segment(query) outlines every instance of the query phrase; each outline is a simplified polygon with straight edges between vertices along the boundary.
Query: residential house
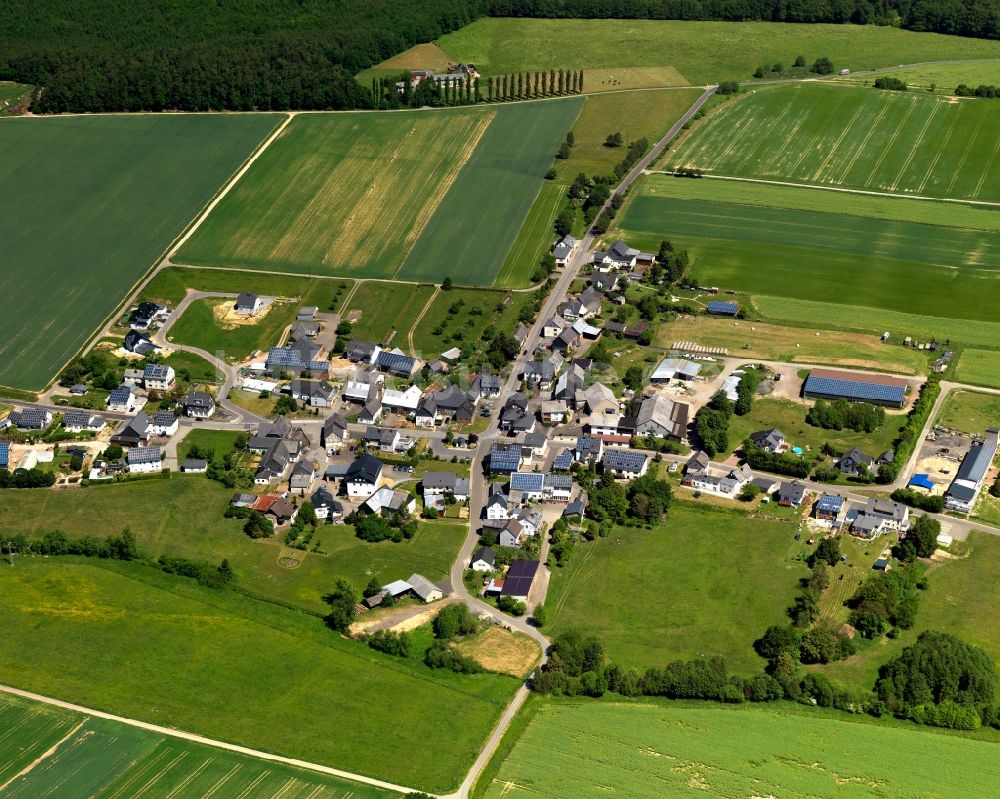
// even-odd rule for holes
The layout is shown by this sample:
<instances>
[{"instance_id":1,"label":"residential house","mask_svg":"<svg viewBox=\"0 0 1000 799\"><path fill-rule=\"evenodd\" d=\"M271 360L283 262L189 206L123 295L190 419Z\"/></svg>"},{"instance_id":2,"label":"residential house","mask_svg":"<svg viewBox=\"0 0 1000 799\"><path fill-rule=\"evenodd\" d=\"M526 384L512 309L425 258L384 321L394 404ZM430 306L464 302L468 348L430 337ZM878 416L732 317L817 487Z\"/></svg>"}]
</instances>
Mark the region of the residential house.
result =
<instances>
[{"instance_id":1,"label":"residential house","mask_svg":"<svg viewBox=\"0 0 1000 799\"><path fill-rule=\"evenodd\" d=\"M548 450L548 440L544 432L531 432L524 435L521 442L523 449L528 450L529 460L535 458L544 458Z\"/></svg>"},{"instance_id":2,"label":"residential house","mask_svg":"<svg viewBox=\"0 0 1000 799\"><path fill-rule=\"evenodd\" d=\"M310 322L314 320L319 310L317 306L304 306L298 310L296 320L303 322Z\"/></svg>"},{"instance_id":3,"label":"residential house","mask_svg":"<svg viewBox=\"0 0 1000 799\"><path fill-rule=\"evenodd\" d=\"M836 468L842 473L852 476L857 476L862 474L866 474L872 471L874 464L873 458L857 448L852 448L839 459L835 464Z\"/></svg>"},{"instance_id":4,"label":"residential house","mask_svg":"<svg viewBox=\"0 0 1000 799\"><path fill-rule=\"evenodd\" d=\"M384 409L390 412L400 413L405 416L416 412L420 404L422 393L419 386L411 385L407 390L401 391L390 389L385 391L381 398L381 403Z\"/></svg>"},{"instance_id":5,"label":"residential house","mask_svg":"<svg viewBox=\"0 0 1000 799\"><path fill-rule=\"evenodd\" d=\"M374 424L378 422L382 415L383 409L382 403L378 399L370 398L364 404L357 418L358 423L370 424Z\"/></svg>"},{"instance_id":6,"label":"residential house","mask_svg":"<svg viewBox=\"0 0 1000 799\"><path fill-rule=\"evenodd\" d=\"M577 496L567 505L562 514L562 518L566 519L571 522L577 521L581 521L585 518L588 501L588 496L586 492L581 490Z\"/></svg>"},{"instance_id":7,"label":"residential house","mask_svg":"<svg viewBox=\"0 0 1000 799\"><path fill-rule=\"evenodd\" d=\"M169 410L159 410L154 415L149 428L150 435L161 437L169 437L175 434L179 428L179 421L175 414Z\"/></svg>"},{"instance_id":8,"label":"residential house","mask_svg":"<svg viewBox=\"0 0 1000 799\"><path fill-rule=\"evenodd\" d=\"M89 390L88 386L84 384L79 383L75 384L69 388L69 393L74 396L83 396L87 394Z\"/></svg>"},{"instance_id":9,"label":"residential house","mask_svg":"<svg viewBox=\"0 0 1000 799\"><path fill-rule=\"evenodd\" d=\"M342 520L343 516L343 506L332 494L327 487L322 485L311 495L310 500L315 510L318 519L329 522L337 522Z\"/></svg>"},{"instance_id":10,"label":"residential house","mask_svg":"<svg viewBox=\"0 0 1000 799\"><path fill-rule=\"evenodd\" d=\"M97 433L103 429L105 422L104 417L85 410L67 410L63 417L62 424L65 431L74 433L89 432Z\"/></svg>"},{"instance_id":11,"label":"residential house","mask_svg":"<svg viewBox=\"0 0 1000 799\"><path fill-rule=\"evenodd\" d=\"M783 433L779 429L772 428L751 433L750 439L757 448L772 453L776 453L783 452L786 448L786 439Z\"/></svg>"},{"instance_id":12,"label":"residential house","mask_svg":"<svg viewBox=\"0 0 1000 799\"><path fill-rule=\"evenodd\" d=\"M136 446L128 449L126 458L129 473L137 473L160 472L162 467L161 450L159 446Z\"/></svg>"},{"instance_id":13,"label":"residential house","mask_svg":"<svg viewBox=\"0 0 1000 799\"><path fill-rule=\"evenodd\" d=\"M575 399L575 404L578 411L585 411L591 415L614 414L620 414L619 402L613 391L602 383L595 383L585 389L577 392Z\"/></svg>"},{"instance_id":14,"label":"residential house","mask_svg":"<svg viewBox=\"0 0 1000 799\"><path fill-rule=\"evenodd\" d=\"M263 301L257 294L249 292L241 292L238 296L234 304L234 311L239 314L254 316L257 315L263 306Z\"/></svg>"},{"instance_id":15,"label":"residential house","mask_svg":"<svg viewBox=\"0 0 1000 799\"><path fill-rule=\"evenodd\" d=\"M517 491L521 492L522 498L527 501L541 501L544 497L545 475L540 473L532 472L515 472L511 474L509 488L511 492Z\"/></svg>"},{"instance_id":16,"label":"residential house","mask_svg":"<svg viewBox=\"0 0 1000 799\"><path fill-rule=\"evenodd\" d=\"M360 507L364 511L385 516L390 516L401 512L408 515L414 513L416 509L416 501L412 495L404 491L383 486L375 490Z\"/></svg>"},{"instance_id":17,"label":"residential house","mask_svg":"<svg viewBox=\"0 0 1000 799\"><path fill-rule=\"evenodd\" d=\"M346 356L351 362L369 365L374 363L376 358L381 351L379 347L373 343L365 340L353 339L347 343L345 351Z\"/></svg>"},{"instance_id":18,"label":"residential house","mask_svg":"<svg viewBox=\"0 0 1000 799\"><path fill-rule=\"evenodd\" d=\"M11 426L21 430L43 430L51 424L53 418L52 413L45 409L33 407L27 407L20 410L15 410L8 415L7 420Z\"/></svg>"},{"instance_id":19,"label":"residential house","mask_svg":"<svg viewBox=\"0 0 1000 799\"><path fill-rule=\"evenodd\" d=\"M546 389L550 387L555 377L555 368L551 361L529 361L525 364L522 376L525 383L530 386L542 389Z\"/></svg>"},{"instance_id":20,"label":"residential house","mask_svg":"<svg viewBox=\"0 0 1000 799\"><path fill-rule=\"evenodd\" d=\"M148 335L138 330L130 330L125 336L123 344L123 349L127 352L144 356L149 354L158 352L160 348L156 346Z\"/></svg>"},{"instance_id":21,"label":"residential house","mask_svg":"<svg viewBox=\"0 0 1000 799\"><path fill-rule=\"evenodd\" d=\"M325 420L322 430L322 437L328 454L334 454L340 451L343 445L347 440L349 435L349 430L348 423L343 415L335 413Z\"/></svg>"},{"instance_id":22,"label":"residential house","mask_svg":"<svg viewBox=\"0 0 1000 799\"><path fill-rule=\"evenodd\" d=\"M278 497L270 506L267 511L267 515L271 516L276 526L282 526L293 522L298 512L298 508L295 506L284 497Z\"/></svg>"},{"instance_id":23,"label":"residential house","mask_svg":"<svg viewBox=\"0 0 1000 799\"><path fill-rule=\"evenodd\" d=\"M579 436L574 447L573 454L576 461L585 463L597 462L603 457L604 451L604 443L602 439L591 436Z\"/></svg>"},{"instance_id":24,"label":"residential house","mask_svg":"<svg viewBox=\"0 0 1000 799\"><path fill-rule=\"evenodd\" d=\"M501 380L499 376L490 374L479 374L473 382L471 392L480 398L493 399L497 398L501 392Z\"/></svg>"},{"instance_id":25,"label":"residential house","mask_svg":"<svg viewBox=\"0 0 1000 799\"><path fill-rule=\"evenodd\" d=\"M824 494L818 498L813 508L814 515L817 520L830 523L832 525L836 524L844 507L845 501L844 497L836 495Z\"/></svg>"},{"instance_id":26,"label":"residential house","mask_svg":"<svg viewBox=\"0 0 1000 799\"><path fill-rule=\"evenodd\" d=\"M630 247L622 239L614 242L607 251L596 251L594 255L594 266L620 269L631 269L635 267L640 251Z\"/></svg>"},{"instance_id":27,"label":"residential house","mask_svg":"<svg viewBox=\"0 0 1000 799\"><path fill-rule=\"evenodd\" d=\"M552 252L555 262L558 267L563 267L567 265L572 257L577 246L578 242L573 236L567 234L554 245Z\"/></svg>"},{"instance_id":28,"label":"residential house","mask_svg":"<svg viewBox=\"0 0 1000 799\"><path fill-rule=\"evenodd\" d=\"M644 475L648 468L648 458L645 454L631 450L609 449L604 454L601 461L604 472L611 475L615 478L628 480L635 479Z\"/></svg>"},{"instance_id":29,"label":"residential house","mask_svg":"<svg viewBox=\"0 0 1000 799\"><path fill-rule=\"evenodd\" d=\"M129 318L129 325L131 329L145 330L156 321L164 320L168 314L167 307L152 302L144 301L131 311Z\"/></svg>"},{"instance_id":30,"label":"residential house","mask_svg":"<svg viewBox=\"0 0 1000 799\"><path fill-rule=\"evenodd\" d=\"M305 321L299 320L294 322L289 332L289 340L292 342L299 342L317 336L321 328L319 323L314 321Z\"/></svg>"},{"instance_id":31,"label":"residential house","mask_svg":"<svg viewBox=\"0 0 1000 799\"><path fill-rule=\"evenodd\" d=\"M140 411L131 419L121 425L112 436L110 442L125 447L134 447L145 445L153 434L150 429L150 423L146 414Z\"/></svg>"},{"instance_id":32,"label":"residential house","mask_svg":"<svg viewBox=\"0 0 1000 799\"><path fill-rule=\"evenodd\" d=\"M140 389L143 385L145 372L144 369L132 368L126 368L123 372L122 385Z\"/></svg>"},{"instance_id":33,"label":"residential house","mask_svg":"<svg viewBox=\"0 0 1000 799\"><path fill-rule=\"evenodd\" d=\"M500 473L514 473L520 468L522 457L522 448L520 444L495 442L492 446L489 457L489 468L491 472Z\"/></svg>"},{"instance_id":34,"label":"residential house","mask_svg":"<svg viewBox=\"0 0 1000 799\"><path fill-rule=\"evenodd\" d=\"M469 496L469 479L447 471L426 472L421 483L425 507L432 507L443 508L446 496L452 496L457 501L467 501Z\"/></svg>"},{"instance_id":35,"label":"residential house","mask_svg":"<svg viewBox=\"0 0 1000 799\"><path fill-rule=\"evenodd\" d=\"M571 498L574 484L572 475L566 474L549 474L545 476L545 482L544 487L546 499L557 502L568 502Z\"/></svg>"},{"instance_id":36,"label":"residential house","mask_svg":"<svg viewBox=\"0 0 1000 799\"><path fill-rule=\"evenodd\" d=\"M510 505L507 498L501 491L497 490L491 494L484 508L484 517L489 521L504 521L510 518Z\"/></svg>"},{"instance_id":37,"label":"residential house","mask_svg":"<svg viewBox=\"0 0 1000 799\"><path fill-rule=\"evenodd\" d=\"M542 338L555 338L561 334L563 330L571 326L569 322L557 314L549 318L544 324L542 330Z\"/></svg>"},{"instance_id":38,"label":"residential house","mask_svg":"<svg viewBox=\"0 0 1000 799\"><path fill-rule=\"evenodd\" d=\"M400 349L396 348L391 351L380 351L375 360L375 367L379 370L398 377L406 378L410 378L417 367L417 360L404 354Z\"/></svg>"},{"instance_id":39,"label":"residential house","mask_svg":"<svg viewBox=\"0 0 1000 799\"><path fill-rule=\"evenodd\" d=\"M310 488L316 475L316 471L314 465L309 461L304 459L295 464L290 475L289 484L290 490L297 490L304 491Z\"/></svg>"},{"instance_id":40,"label":"residential house","mask_svg":"<svg viewBox=\"0 0 1000 799\"><path fill-rule=\"evenodd\" d=\"M475 550L471 558L470 567L474 571L487 573L495 570L495 552L491 547L485 546Z\"/></svg>"},{"instance_id":41,"label":"residential house","mask_svg":"<svg viewBox=\"0 0 1000 799\"><path fill-rule=\"evenodd\" d=\"M202 391L191 391L184 395L181 400L182 405L186 416L198 419L208 419L213 415L216 409L216 404L214 398L206 392Z\"/></svg>"},{"instance_id":42,"label":"residential house","mask_svg":"<svg viewBox=\"0 0 1000 799\"><path fill-rule=\"evenodd\" d=\"M475 414L475 401L469 397L469 393L463 390L458 386L454 384L432 395L435 407L437 420L445 424L449 424L453 422L465 424L471 423Z\"/></svg>"},{"instance_id":43,"label":"residential house","mask_svg":"<svg viewBox=\"0 0 1000 799\"><path fill-rule=\"evenodd\" d=\"M324 380L301 379L297 378L291 381L289 388L293 398L311 407L330 407L336 392L333 385Z\"/></svg>"},{"instance_id":44,"label":"residential house","mask_svg":"<svg viewBox=\"0 0 1000 799\"><path fill-rule=\"evenodd\" d=\"M713 470L709 467L701 470L690 467L686 469L682 484L695 490L704 491L728 497L736 497L745 485L751 482L753 476L749 467L745 464L737 467Z\"/></svg>"},{"instance_id":45,"label":"residential house","mask_svg":"<svg viewBox=\"0 0 1000 799\"><path fill-rule=\"evenodd\" d=\"M696 450L685 465L685 474L692 473L700 473L707 472L711 466L711 459L703 450Z\"/></svg>"},{"instance_id":46,"label":"residential house","mask_svg":"<svg viewBox=\"0 0 1000 799\"><path fill-rule=\"evenodd\" d=\"M607 272L595 271L590 278L590 285L599 291L606 293L612 292L618 288L619 278L617 274Z\"/></svg>"},{"instance_id":47,"label":"residential house","mask_svg":"<svg viewBox=\"0 0 1000 799\"><path fill-rule=\"evenodd\" d=\"M664 394L658 393L647 398L642 401L636 421L636 434L683 440L686 436L689 417L689 406L685 403L676 402Z\"/></svg>"},{"instance_id":48,"label":"residential house","mask_svg":"<svg viewBox=\"0 0 1000 799\"><path fill-rule=\"evenodd\" d=\"M524 535L522 526L515 518L510 517L498 532L497 542L501 547L512 548L520 548Z\"/></svg>"},{"instance_id":49,"label":"residential house","mask_svg":"<svg viewBox=\"0 0 1000 799\"><path fill-rule=\"evenodd\" d=\"M542 527L543 519L540 509L529 507L521 507L516 510L512 518L519 523L523 534L529 536L536 536Z\"/></svg>"},{"instance_id":50,"label":"residential house","mask_svg":"<svg viewBox=\"0 0 1000 799\"><path fill-rule=\"evenodd\" d=\"M311 377L324 378L329 376L330 362L322 358L324 348L315 342L307 339L293 342L283 347L274 347L269 349L265 365L266 370L273 375L284 373L299 375L306 373Z\"/></svg>"},{"instance_id":51,"label":"residential house","mask_svg":"<svg viewBox=\"0 0 1000 799\"><path fill-rule=\"evenodd\" d=\"M501 410L499 424L501 429L511 433L534 431L535 417L527 412L528 404L527 397L521 393L516 393L507 400Z\"/></svg>"},{"instance_id":52,"label":"residential house","mask_svg":"<svg viewBox=\"0 0 1000 799\"><path fill-rule=\"evenodd\" d=\"M203 473L207 472L208 464L207 460L201 459L187 458L180 464L180 471L183 473Z\"/></svg>"},{"instance_id":53,"label":"residential house","mask_svg":"<svg viewBox=\"0 0 1000 799\"><path fill-rule=\"evenodd\" d=\"M586 370L574 363L558 377L552 396L553 400L564 400L575 404L577 395L583 392L586 384Z\"/></svg>"},{"instance_id":54,"label":"residential house","mask_svg":"<svg viewBox=\"0 0 1000 799\"><path fill-rule=\"evenodd\" d=\"M359 457L350 465L344 479L345 490L348 496L354 498L367 498L378 488L381 482L383 473L383 464L376 458L367 454Z\"/></svg>"},{"instance_id":55,"label":"residential house","mask_svg":"<svg viewBox=\"0 0 1000 799\"><path fill-rule=\"evenodd\" d=\"M110 392L107 401L106 406L109 411L123 413L133 413L142 405L130 386L120 386Z\"/></svg>"},{"instance_id":56,"label":"residential house","mask_svg":"<svg viewBox=\"0 0 1000 799\"><path fill-rule=\"evenodd\" d=\"M859 510L852 520L850 530L851 534L862 538L871 539L887 532L905 532L909 527L909 508L905 505L889 500L869 497L864 508Z\"/></svg>"},{"instance_id":57,"label":"residential house","mask_svg":"<svg viewBox=\"0 0 1000 799\"><path fill-rule=\"evenodd\" d=\"M150 391L154 390L164 392L171 390L175 383L175 372L173 368L167 365L150 363L145 366L143 377L143 386Z\"/></svg>"},{"instance_id":58,"label":"residential house","mask_svg":"<svg viewBox=\"0 0 1000 799\"><path fill-rule=\"evenodd\" d=\"M778 503L783 506L790 507L800 507L805 497L806 486L798 480L793 481L783 481L778 488Z\"/></svg>"}]
</instances>

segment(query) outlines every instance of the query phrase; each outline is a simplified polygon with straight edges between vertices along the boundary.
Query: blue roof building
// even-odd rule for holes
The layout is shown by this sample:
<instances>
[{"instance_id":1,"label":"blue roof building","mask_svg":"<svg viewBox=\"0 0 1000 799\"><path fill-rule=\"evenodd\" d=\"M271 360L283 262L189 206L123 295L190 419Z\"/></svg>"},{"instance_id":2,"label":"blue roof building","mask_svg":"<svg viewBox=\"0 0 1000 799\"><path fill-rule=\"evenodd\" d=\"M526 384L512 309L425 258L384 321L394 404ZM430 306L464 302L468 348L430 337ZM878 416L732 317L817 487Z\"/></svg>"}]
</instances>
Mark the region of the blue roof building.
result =
<instances>
[{"instance_id":1,"label":"blue roof building","mask_svg":"<svg viewBox=\"0 0 1000 799\"><path fill-rule=\"evenodd\" d=\"M891 407L902 408L905 403L906 381L902 379L883 375L871 375L827 369L813 369L804 383L802 392L804 398L813 399L860 401Z\"/></svg>"},{"instance_id":2,"label":"blue roof building","mask_svg":"<svg viewBox=\"0 0 1000 799\"><path fill-rule=\"evenodd\" d=\"M739 311L739 307L736 302L726 301L709 301L707 304L707 312L713 315L736 316Z\"/></svg>"},{"instance_id":3,"label":"blue roof building","mask_svg":"<svg viewBox=\"0 0 1000 799\"><path fill-rule=\"evenodd\" d=\"M489 467L491 471L513 473L519 469L522 455L520 444L513 444L493 443L491 450Z\"/></svg>"},{"instance_id":4,"label":"blue roof building","mask_svg":"<svg viewBox=\"0 0 1000 799\"><path fill-rule=\"evenodd\" d=\"M930 479L928 474L924 473L919 473L912 476L907 486L924 489L929 491L933 489L934 485Z\"/></svg>"},{"instance_id":5,"label":"blue roof building","mask_svg":"<svg viewBox=\"0 0 1000 799\"><path fill-rule=\"evenodd\" d=\"M3 441L0 444L0 468L8 468L9 464L9 442Z\"/></svg>"},{"instance_id":6,"label":"blue roof building","mask_svg":"<svg viewBox=\"0 0 1000 799\"><path fill-rule=\"evenodd\" d=\"M541 473L529 472L515 472L511 475L510 486L511 491L517 490L527 494L533 494L542 495L545 484L545 475Z\"/></svg>"}]
</instances>

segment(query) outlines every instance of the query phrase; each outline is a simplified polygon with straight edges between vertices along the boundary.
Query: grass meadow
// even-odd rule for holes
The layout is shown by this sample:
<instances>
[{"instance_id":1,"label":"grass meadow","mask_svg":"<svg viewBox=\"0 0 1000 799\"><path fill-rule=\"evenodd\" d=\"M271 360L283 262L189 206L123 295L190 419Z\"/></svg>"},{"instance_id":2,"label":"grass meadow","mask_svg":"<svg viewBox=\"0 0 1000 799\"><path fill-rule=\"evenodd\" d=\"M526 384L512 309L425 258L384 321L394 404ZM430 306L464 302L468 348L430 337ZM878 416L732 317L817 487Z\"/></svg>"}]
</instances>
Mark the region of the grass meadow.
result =
<instances>
[{"instance_id":1,"label":"grass meadow","mask_svg":"<svg viewBox=\"0 0 1000 799\"><path fill-rule=\"evenodd\" d=\"M657 331L655 343L662 347L671 348L675 342L695 342L703 346L727 348L732 356L787 362L798 362L881 370L907 375L924 374L927 369L927 357L922 351L891 344L883 344L878 335L774 325L757 321L736 320L701 315L697 316L681 316L660 326ZM698 302L706 302L709 297L703 297Z\"/></svg>"},{"instance_id":2,"label":"grass meadow","mask_svg":"<svg viewBox=\"0 0 1000 799\"><path fill-rule=\"evenodd\" d=\"M668 163L674 167L696 167L715 174L837 186L905 194L986 201L1000 201L1000 142L994 132L1000 124L1000 104L977 101L960 101L923 93L888 92L842 85L800 84L773 88L745 96L711 116L678 149Z\"/></svg>"},{"instance_id":3,"label":"grass meadow","mask_svg":"<svg viewBox=\"0 0 1000 799\"><path fill-rule=\"evenodd\" d=\"M931 84L935 84L935 92L942 94L950 94L960 84L964 83L974 88L981 84L994 85L1000 75L1000 59L993 59L958 63L932 64L904 68L885 73L886 76L896 78L905 82L913 89L917 88L929 90ZM871 75L853 74L836 80L857 83L871 83L874 79Z\"/></svg>"},{"instance_id":4,"label":"grass meadow","mask_svg":"<svg viewBox=\"0 0 1000 799\"><path fill-rule=\"evenodd\" d=\"M454 60L473 62L484 75L537 69L582 68L606 74L606 68L673 66L685 82L700 84L729 79L748 80L758 65L779 62L789 65L801 54L810 64L819 56L831 57L837 68L862 69L928 61L1000 57L1000 42L907 31L891 27L824 24L599 19L579 20L484 18L440 38L436 44ZM585 92L593 90L585 72Z\"/></svg>"},{"instance_id":5,"label":"grass meadow","mask_svg":"<svg viewBox=\"0 0 1000 799\"><path fill-rule=\"evenodd\" d=\"M994 350L966 349L961 353L954 378L959 382L974 384L994 388L1000 388L1000 352Z\"/></svg>"},{"instance_id":6,"label":"grass meadow","mask_svg":"<svg viewBox=\"0 0 1000 799\"><path fill-rule=\"evenodd\" d=\"M555 220L565 201L567 192L565 184L545 182L541 187L524 223L509 251L495 283L496 287L511 288L527 287L531 282L531 276L544 254L549 251L556 237L553 228Z\"/></svg>"},{"instance_id":7,"label":"grass meadow","mask_svg":"<svg viewBox=\"0 0 1000 799\"><path fill-rule=\"evenodd\" d=\"M352 324L351 337L365 339L406 350L408 346L407 335L434 292L435 288L429 285L413 286L394 285L382 282L364 282L358 287L344 307L344 319L353 311L360 311L361 318Z\"/></svg>"},{"instance_id":8,"label":"grass meadow","mask_svg":"<svg viewBox=\"0 0 1000 799\"><path fill-rule=\"evenodd\" d=\"M265 314L255 317L252 324L223 324L216 314L224 314L233 304L233 298L212 299L200 299L191 303L174 323L167 336L168 341L198 347L228 361L239 361L256 351L266 351L268 347L277 345L282 332L295 318L299 303L275 302L269 306Z\"/></svg>"},{"instance_id":9,"label":"grass meadow","mask_svg":"<svg viewBox=\"0 0 1000 799\"><path fill-rule=\"evenodd\" d=\"M418 661L391 658L331 632L319 619L254 600L232 591L207 589L137 564L107 563L100 565L62 558L53 560L21 559L6 572L0 604L5 620L5 645L0 662L6 683L127 716L192 731L223 740L362 773L427 790L446 790L458 782L519 682L493 674L465 675L431 670Z\"/></svg>"},{"instance_id":10,"label":"grass meadow","mask_svg":"<svg viewBox=\"0 0 1000 799\"><path fill-rule=\"evenodd\" d=\"M22 389L40 389L49 382L121 300L124 294L154 263L281 118L279 114L170 114L83 116L60 118L12 118L0 120L0 156L5 164L5 181L18 190L4 192L0 201L0 349L0 384Z\"/></svg>"},{"instance_id":11,"label":"grass meadow","mask_svg":"<svg viewBox=\"0 0 1000 799\"><path fill-rule=\"evenodd\" d=\"M605 643L611 660L625 667L662 666L672 660L720 654L733 670L748 674L764 665L751 646L769 625L781 623L806 567L785 558L796 526L793 522L749 518L746 512L679 502L671 510L669 521L651 530L616 528L605 537L578 546L568 566L553 572L547 603L552 634L572 629L593 633ZM754 587L768 585L766 592Z\"/></svg>"},{"instance_id":12,"label":"grass meadow","mask_svg":"<svg viewBox=\"0 0 1000 799\"><path fill-rule=\"evenodd\" d=\"M973 740L944 732L795 707L789 704L728 707L708 704L589 701L539 701L528 707L530 718L502 761L492 763L474 794L482 799L527 799L531 797L594 797L612 794L647 799L665 797L811 797L815 799L866 799L872 796L895 797L992 796L1000 772L992 741Z\"/></svg>"},{"instance_id":13,"label":"grass meadow","mask_svg":"<svg viewBox=\"0 0 1000 799\"><path fill-rule=\"evenodd\" d=\"M337 295L344 297L355 281L313 277L313 278L242 271L171 266L160 271L155 275L143 291L143 298L176 304L184 298L187 290L229 292L251 291L263 296L296 297L300 305L317 305L321 311L334 311L339 309L341 302Z\"/></svg>"},{"instance_id":14,"label":"grass meadow","mask_svg":"<svg viewBox=\"0 0 1000 799\"><path fill-rule=\"evenodd\" d=\"M511 334L517 325L517 318L522 308L534 300L533 294L528 292L505 292L468 289L454 289L447 292L440 292L415 329L412 336L415 353L424 360L432 360L451 347L458 346L466 356L478 348L482 348L484 335L491 336L497 329Z\"/></svg>"},{"instance_id":15,"label":"grass meadow","mask_svg":"<svg viewBox=\"0 0 1000 799\"><path fill-rule=\"evenodd\" d=\"M8 106L18 103L23 98L32 90L31 86L12 82L2 81L0 84L0 116L4 115Z\"/></svg>"},{"instance_id":16,"label":"grass meadow","mask_svg":"<svg viewBox=\"0 0 1000 799\"><path fill-rule=\"evenodd\" d=\"M300 115L266 152L179 253L179 262L280 270L302 274L330 274L436 282L450 275L458 283L489 286L497 276L509 249L531 207L560 140L572 126L583 100L572 99L534 104L378 114Z\"/></svg>"},{"instance_id":17,"label":"grass meadow","mask_svg":"<svg viewBox=\"0 0 1000 799\"><path fill-rule=\"evenodd\" d=\"M981 392L957 390L949 393L942 405L935 423L944 427L982 436L988 427L997 427L1000 423L1000 396Z\"/></svg>"},{"instance_id":18,"label":"grass meadow","mask_svg":"<svg viewBox=\"0 0 1000 799\"><path fill-rule=\"evenodd\" d=\"M201 475L174 475L169 478L90 487L79 491L65 492L36 489L0 493L0 530L37 535L56 528L72 536L115 534L128 526L136 536L140 550L145 556L173 555L215 563L228 558L241 588L263 598L287 603L307 611L322 612L326 607L321 598L337 577L345 577L360 591L374 575L382 584L418 572L433 580L445 578L464 537L464 527L444 521L422 523L411 541L368 543L357 538L349 525L319 526L312 539L326 554L295 550L283 547L280 537L255 541L244 535L241 520L222 518L233 491ZM224 433L208 436L209 431L194 431L179 444L179 455L183 458L192 442L213 446L220 459L224 451Z\"/></svg>"},{"instance_id":19,"label":"grass meadow","mask_svg":"<svg viewBox=\"0 0 1000 799\"><path fill-rule=\"evenodd\" d=\"M96 799L166 799L179 796L210 796L218 799L389 799L399 794L154 733L119 723L59 709L7 695L0 697L0 718L9 735L0 741L0 784L17 775L4 789L4 796L13 799L62 796L87 796ZM31 769L22 775L18 772L31 764Z\"/></svg>"}]
</instances>

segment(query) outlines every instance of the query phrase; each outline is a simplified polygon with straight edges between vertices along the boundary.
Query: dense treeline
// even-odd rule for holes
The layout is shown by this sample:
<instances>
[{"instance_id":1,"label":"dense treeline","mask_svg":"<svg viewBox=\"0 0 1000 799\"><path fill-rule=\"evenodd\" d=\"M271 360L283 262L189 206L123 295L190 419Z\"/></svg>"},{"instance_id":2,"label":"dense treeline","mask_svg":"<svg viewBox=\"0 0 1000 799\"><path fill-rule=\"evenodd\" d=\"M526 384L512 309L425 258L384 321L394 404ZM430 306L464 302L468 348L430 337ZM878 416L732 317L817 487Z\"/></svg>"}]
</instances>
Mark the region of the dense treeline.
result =
<instances>
[{"instance_id":1,"label":"dense treeline","mask_svg":"<svg viewBox=\"0 0 1000 799\"><path fill-rule=\"evenodd\" d=\"M0 7L0 78L45 87L33 104L35 112L92 111L330 108L371 108L371 92L353 79L353 74L419 42L427 41L472 21L486 11L482 0L433 0L419 4L401 0L334 1L248 0L206 4L197 0L141 0L127 3L120 0L55 0L46 3L10 0Z\"/></svg>"},{"instance_id":2,"label":"dense treeline","mask_svg":"<svg viewBox=\"0 0 1000 799\"><path fill-rule=\"evenodd\" d=\"M891 25L917 31L929 31L982 38L1000 38L1000 2L995 0L827 0L492 0L488 12L494 16L570 18L616 18L787 22L800 23L843 23Z\"/></svg>"}]
</instances>

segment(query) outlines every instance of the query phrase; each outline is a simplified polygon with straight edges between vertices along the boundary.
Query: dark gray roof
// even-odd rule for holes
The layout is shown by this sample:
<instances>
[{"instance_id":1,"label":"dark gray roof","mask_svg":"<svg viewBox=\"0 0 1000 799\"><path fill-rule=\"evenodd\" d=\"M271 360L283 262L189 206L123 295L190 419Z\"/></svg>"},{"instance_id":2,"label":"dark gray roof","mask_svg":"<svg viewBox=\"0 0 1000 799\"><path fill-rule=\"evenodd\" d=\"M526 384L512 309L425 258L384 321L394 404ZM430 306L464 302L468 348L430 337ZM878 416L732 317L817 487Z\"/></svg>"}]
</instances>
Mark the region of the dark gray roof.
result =
<instances>
[{"instance_id":1,"label":"dark gray roof","mask_svg":"<svg viewBox=\"0 0 1000 799\"><path fill-rule=\"evenodd\" d=\"M127 460L130 465L160 462L161 458L161 451L158 445L146 447L133 447L128 449L127 454Z\"/></svg>"},{"instance_id":2,"label":"dark gray roof","mask_svg":"<svg viewBox=\"0 0 1000 799\"><path fill-rule=\"evenodd\" d=\"M477 549L472 555L471 562L475 562L481 560L485 562L492 567L495 563L495 552L490 546L484 546Z\"/></svg>"},{"instance_id":3,"label":"dark gray roof","mask_svg":"<svg viewBox=\"0 0 1000 799\"><path fill-rule=\"evenodd\" d=\"M183 461L181 465L182 472L183 471L202 470L207 468L207 460L188 458Z\"/></svg>"},{"instance_id":4,"label":"dark gray roof","mask_svg":"<svg viewBox=\"0 0 1000 799\"><path fill-rule=\"evenodd\" d=\"M625 449L607 449L602 458L602 464L607 469L629 471L639 471L646 462L648 458L645 454Z\"/></svg>"},{"instance_id":5,"label":"dark gray roof","mask_svg":"<svg viewBox=\"0 0 1000 799\"><path fill-rule=\"evenodd\" d=\"M378 481L383 465L377 458L366 454L356 459L349 467L346 474L346 479L350 482L362 482L374 484Z\"/></svg>"},{"instance_id":6,"label":"dark gray roof","mask_svg":"<svg viewBox=\"0 0 1000 799\"><path fill-rule=\"evenodd\" d=\"M967 480L974 483L979 483L985 476L997 451L997 434L995 430L989 430L983 442L973 444L963 460L956 474L956 480Z\"/></svg>"}]
</instances>

